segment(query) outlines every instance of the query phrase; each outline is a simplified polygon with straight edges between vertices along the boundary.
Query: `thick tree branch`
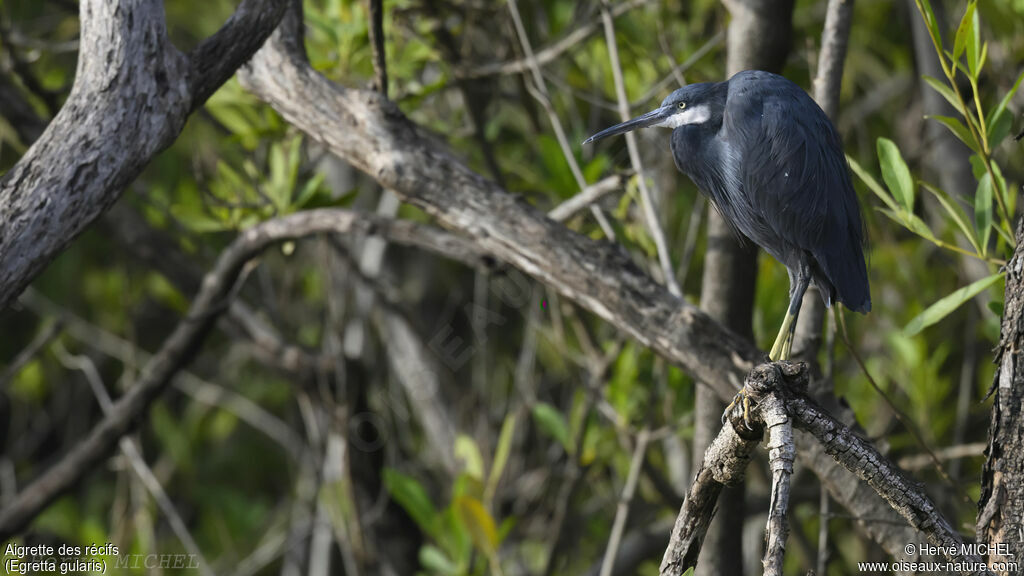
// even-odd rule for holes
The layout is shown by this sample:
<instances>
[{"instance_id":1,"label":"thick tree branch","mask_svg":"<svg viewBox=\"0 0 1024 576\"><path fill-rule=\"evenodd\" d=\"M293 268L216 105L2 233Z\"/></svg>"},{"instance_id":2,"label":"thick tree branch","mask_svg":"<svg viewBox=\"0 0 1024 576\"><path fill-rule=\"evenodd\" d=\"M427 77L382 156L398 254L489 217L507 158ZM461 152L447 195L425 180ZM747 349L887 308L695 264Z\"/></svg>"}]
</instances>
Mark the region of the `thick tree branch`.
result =
<instances>
[{"instance_id":1,"label":"thick tree branch","mask_svg":"<svg viewBox=\"0 0 1024 576\"><path fill-rule=\"evenodd\" d=\"M163 4L157 0L133 1L83 0L80 4L81 26L80 52L75 82L65 105L20 161L0 179L0 246L0 310L6 307L51 260L113 203L153 157L176 139L190 112L203 103L263 41L282 16L286 0L244 0L222 29L187 56L175 49L167 38Z\"/></svg>"},{"instance_id":2,"label":"thick tree branch","mask_svg":"<svg viewBox=\"0 0 1024 576\"><path fill-rule=\"evenodd\" d=\"M942 548L948 561L965 566L964 574L988 574L988 571L974 569L981 561L978 557L961 553L962 538L945 519L924 492L872 446L825 412L806 395L807 365L782 362L757 366L747 377L746 386L753 399L761 399L765 404L783 408L792 425L809 433L832 458L871 487L895 509L903 519L921 532L931 544ZM752 412L757 430L748 441L739 437L737 431L745 431L741 409L730 413L730 423L723 426L708 452L680 513L662 564L661 575L678 576L696 563L701 539L715 509L715 502L722 485L741 477L750 457L750 453L760 438L764 406L755 406ZM766 557L766 574L771 547L770 539ZM716 471L719 475L708 477L707 469Z\"/></svg>"}]
</instances>

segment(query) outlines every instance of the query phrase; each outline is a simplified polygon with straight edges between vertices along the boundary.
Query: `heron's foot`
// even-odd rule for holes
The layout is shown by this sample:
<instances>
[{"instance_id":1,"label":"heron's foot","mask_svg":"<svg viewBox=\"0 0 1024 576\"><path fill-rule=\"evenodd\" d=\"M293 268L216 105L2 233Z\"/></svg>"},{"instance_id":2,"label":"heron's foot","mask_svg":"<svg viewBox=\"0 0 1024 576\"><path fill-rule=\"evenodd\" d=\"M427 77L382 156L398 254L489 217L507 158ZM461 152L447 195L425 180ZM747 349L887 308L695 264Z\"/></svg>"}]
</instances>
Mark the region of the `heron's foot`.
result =
<instances>
[{"instance_id":1,"label":"heron's foot","mask_svg":"<svg viewBox=\"0 0 1024 576\"><path fill-rule=\"evenodd\" d=\"M743 412L743 419L745 426L749 429L753 430L750 417L750 398L745 385L734 397L731 403L725 409L722 415L721 420L723 425L727 422L729 416L735 408L742 406Z\"/></svg>"}]
</instances>

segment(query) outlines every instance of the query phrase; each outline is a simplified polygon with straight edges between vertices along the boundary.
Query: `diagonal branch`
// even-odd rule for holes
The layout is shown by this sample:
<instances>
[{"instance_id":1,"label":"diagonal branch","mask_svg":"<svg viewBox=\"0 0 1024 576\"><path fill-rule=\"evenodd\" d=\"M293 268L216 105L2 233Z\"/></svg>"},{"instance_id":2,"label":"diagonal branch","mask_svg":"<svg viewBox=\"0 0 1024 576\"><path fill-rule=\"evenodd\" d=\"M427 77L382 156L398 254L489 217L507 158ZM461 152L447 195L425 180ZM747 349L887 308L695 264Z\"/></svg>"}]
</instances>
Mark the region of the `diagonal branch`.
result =
<instances>
[{"instance_id":1,"label":"diagonal branch","mask_svg":"<svg viewBox=\"0 0 1024 576\"><path fill-rule=\"evenodd\" d=\"M964 553L962 537L952 527L923 491L871 445L824 411L805 394L808 368L805 364L783 362L759 365L751 371L746 380L746 387L754 399L760 398L762 404L775 404L782 408L794 427L809 432L834 460L869 485L906 521L924 535L930 544L939 547L946 558L964 574L989 573L977 568L981 561L977 556ZM730 424L723 426L709 450L680 512L661 566L661 576L679 576L696 564L703 535L713 516L717 498L722 486L741 478L753 448L761 437L761 414L764 407L755 407L751 412L756 430L747 441L737 433L745 429L740 409L732 412ZM766 574L769 559L766 554Z\"/></svg>"},{"instance_id":2,"label":"diagonal branch","mask_svg":"<svg viewBox=\"0 0 1024 576\"><path fill-rule=\"evenodd\" d=\"M113 450L121 438L138 422L139 418L157 396L165 390L179 371L191 361L215 322L226 310L237 290L236 285L252 258L275 243L321 233L349 234L387 233L393 222L371 215L332 209L323 209L304 212L265 222L244 232L222 253L214 267L205 277L189 311L155 355L148 361L136 383L114 403L104 419L94 427L86 438L14 498L0 513L0 540L6 540L19 531L50 503L73 486ZM413 228L429 230L426 226L412 224Z\"/></svg>"},{"instance_id":3,"label":"diagonal branch","mask_svg":"<svg viewBox=\"0 0 1024 576\"><path fill-rule=\"evenodd\" d=\"M158 0L83 0L80 5L81 23L80 50L75 82L64 106L31 148L0 180L0 276L0 311L8 305L74 238L117 201L126 185L132 181L154 156L172 143L183 127L188 116L258 48L282 16L287 0L244 0L225 26L187 55L176 50L167 37L163 4Z\"/></svg>"}]
</instances>

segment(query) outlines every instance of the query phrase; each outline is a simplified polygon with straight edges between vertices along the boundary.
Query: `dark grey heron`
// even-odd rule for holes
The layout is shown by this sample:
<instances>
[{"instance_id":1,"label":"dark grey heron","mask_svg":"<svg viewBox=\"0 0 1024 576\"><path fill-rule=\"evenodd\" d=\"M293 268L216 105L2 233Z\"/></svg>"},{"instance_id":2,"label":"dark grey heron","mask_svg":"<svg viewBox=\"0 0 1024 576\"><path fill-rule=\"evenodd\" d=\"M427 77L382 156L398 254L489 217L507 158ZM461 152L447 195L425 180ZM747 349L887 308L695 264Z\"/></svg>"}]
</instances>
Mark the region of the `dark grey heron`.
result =
<instances>
[{"instance_id":1,"label":"dark grey heron","mask_svg":"<svg viewBox=\"0 0 1024 576\"><path fill-rule=\"evenodd\" d=\"M790 304L769 356L772 361L789 358L803 295L813 280L827 307L838 301L854 311L867 313L871 306L868 281L862 247L864 237L861 217L838 132L824 112L804 90L783 77L762 71L743 71L724 82L692 84L672 92L656 110L604 130L588 138L584 144L640 128L655 126L672 128L670 144L676 166L703 191L734 230L754 242L787 267L790 281Z\"/></svg>"}]
</instances>

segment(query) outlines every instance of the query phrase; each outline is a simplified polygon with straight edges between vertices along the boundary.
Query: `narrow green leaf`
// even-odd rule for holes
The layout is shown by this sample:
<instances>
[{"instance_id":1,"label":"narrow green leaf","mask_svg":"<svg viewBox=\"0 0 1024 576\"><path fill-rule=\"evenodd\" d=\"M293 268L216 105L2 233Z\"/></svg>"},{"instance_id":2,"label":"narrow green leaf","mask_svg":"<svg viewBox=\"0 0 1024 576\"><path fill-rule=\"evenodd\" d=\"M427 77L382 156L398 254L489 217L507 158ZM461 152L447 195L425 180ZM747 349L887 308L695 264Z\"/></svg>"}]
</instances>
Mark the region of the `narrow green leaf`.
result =
<instances>
[{"instance_id":1,"label":"narrow green leaf","mask_svg":"<svg viewBox=\"0 0 1024 576\"><path fill-rule=\"evenodd\" d=\"M986 254L991 233L993 221L993 194L992 183L990 175L986 172L979 181L975 197L975 225L978 239L978 243L982 249L982 255Z\"/></svg>"},{"instance_id":2,"label":"narrow green leaf","mask_svg":"<svg viewBox=\"0 0 1024 576\"><path fill-rule=\"evenodd\" d=\"M567 452L571 454L573 450L568 431L568 426L562 414L555 408L549 404L542 402L538 402L533 408L533 415L539 427L545 432L560 442Z\"/></svg>"},{"instance_id":3,"label":"narrow green leaf","mask_svg":"<svg viewBox=\"0 0 1024 576\"><path fill-rule=\"evenodd\" d=\"M967 39L969 35L973 35L974 25L973 15L977 4L973 0L968 3L964 14L961 20L955 36L953 55L953 59L959 59L963 53L966 46Z\"/></svg>"},{"instance_id":4,"label":"narrow green leaf","mask_svg":"<svg viewBox=\"0 0 1024 576\"><path fill-rule=\"evenodd\" d=\"M941 46L941 36L938 22L929 0L917 0L918 7L924 16L927 27L934 43Z\"/></svg>"},{"instance_id":5,"label":"narrow green leaf","mask_svg":"<svg viewBox=\"0 0 1024 576\"><path fill-rule=\"evenodd\" d=\"M433 533L436 520L438 514L426 491L416 479L402 474L394 469L386 468L383 474L383 482L392 498L406 511L425 533Z\"/></svg>"},{"instance_id":6,"label":"narrow green leaf","mask_svg":"<svg viewBox=\"0 0 1024 576\"><path fill-rule=\"evenodd\" d=\"M898 211L899 207L895 202L887 191L880 185L876 179L861 166L851 157L847 154L847 160L852 171L867 185L869 189L893 211Z\"/></svg>"},{"instance_id":7,"label":"narrow green leaf","mask_svg":"<svg viewBox=\"0 0 1024 576\"><path fill-rule=\"evenodd\" d=\"M494 456L484 493L484 501L488 503L492 500L509 457L515 432L517 415L514 412L507 415L503 423L495 450Z\"/></svg>"},{"instance_id":8,"label":"narrow green leaf","mask_svg":"<svg viewBox=\"0 0 1024 576\"><path fill-rule=\"evenodd\" d=\"M325 177L324 172L317 172L313 177L306 181L303 187L296 196L292 204L291 208L295 209L299 209L306 205L319 189Z\"/></svg>"},{"instance_id":9,"label":"narrow green leaf","mask_svg":"<svg viewBox=\"0 0 1024 576\"><path fill-rule=\"evenodd\" d=\"M459 496L455 502L457 512L461 521L467 529L474 544L483 552L489 556L495 553L499 544L496 522L480 501L474 498L466 496Z\"/></svg>"},{"instance_id":10,"label":"narrow green leaf","mask_svg":"<svg viewBox=\"0 0 1024 576\"><path fill-rule=\"evenodd\" d=\"M959 119L951 117L939 115L928 115L924 117L940 122L953 133L953 134L973 151L978 152L978 150L973 137L968 129Z\"/></svg>"},{"instance_id":11,"label":"narrow green leaf","mask_svg":"<svg viewBox=\"0 0 1024 576\"><path fill-rule=\"evenodd\" d=\"M946 193L940 189L924 182L923 186L933 194L951 217L957 225L960 230L972 245L976 252L981 255L981 250L977 243L975 235L968 223L968 218L966 213L960 204L950 199Z\"/></svg>"},{"instance_id":12,"label":"narrow green leaf","mask_svg":"<svg viewBox=\"0 0 1024 576\"><path fill-rule=\"evenodd\" d=\"M915 318L905 327L904 332L909 336L913 336L919 333L924 329L940 321L966 302L995 283L1003 277L1003 273L998 273L961 288L946 296L930 306Z\"/></svg>"},{"instance_id":13,"label":"narrow green leaf","mask_svg":"<svg viewBox=\"0 0 1024 576\"><path fill-rule=\"evenodd\" d=\"M971 26L971 30L965 41L966 45L966 57L970 72L972 78L977 79L983 64L984 58L983 53L986 52L980 40L980 29L978 12L975 10L971 17L972 22Z\"/></svg>"},{"instance_id":14,"label":"narrow green leaf","mask_svg":"<svg viewBox=\"0 0 1024 576\"><path fill-rule=\"evenodd\" d=\"M944 82L936 78L927 75L923 75L922 78L930 87L943 96L946 101L958 111L961 107L960 101L950 86Z\"/></svg>"},{"instance_id":15,"label":"narrow green leaf","mask_svg":"<svg viewBox=\"0 0 1024 576\"><path fill-rule=\"evenodd\" d=\"M879 138L877 142L877 152L881 167L882 176L893 197L909 212L913 213L914 203L914 182L909 170L899 151L898 147L891 140L884 138Z\"/></svg>"},{"instance_id":16,"label":"narrow green leaf","mask_svg":"<svg viewBox=\"0 0 1024 576\"><path fill-rule=\"evenodd\" d=\"M1004 310L1004 302L1000 300L993 300L988 303L988 308L998 317L1002 317Z\"/></svg>"},{"instance_id":17,"label":"narrow green leaf","mask_svg":"<svg viewBox=\"0 0 1024 576\"><path fill-rule=\"evenodd\" d=\"M1000 122L1000 118L1005 116L1009 117L1006 113L1006 109L1008 104L1015 94L1024 79L1024 71L1017 78L1014 84L989 116L988 121L987 130L990 134L994 132L996 124ZM993 138L989 145L995 144L999 141Z\"/></svg>"},{"instance_id":18,"label":"narrow green leaf","mask_svg":"<svg viewBox=\"0 0 1024 576\"><path fill-rule=\"evenodd\" d=\"M919 217L912 213L904 214L906 221L906 227L911 231L925 239L934 241L936 239L934 233L926 223Z\"/></svg>"}]
</instances>

